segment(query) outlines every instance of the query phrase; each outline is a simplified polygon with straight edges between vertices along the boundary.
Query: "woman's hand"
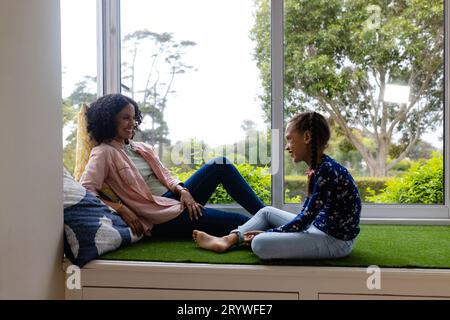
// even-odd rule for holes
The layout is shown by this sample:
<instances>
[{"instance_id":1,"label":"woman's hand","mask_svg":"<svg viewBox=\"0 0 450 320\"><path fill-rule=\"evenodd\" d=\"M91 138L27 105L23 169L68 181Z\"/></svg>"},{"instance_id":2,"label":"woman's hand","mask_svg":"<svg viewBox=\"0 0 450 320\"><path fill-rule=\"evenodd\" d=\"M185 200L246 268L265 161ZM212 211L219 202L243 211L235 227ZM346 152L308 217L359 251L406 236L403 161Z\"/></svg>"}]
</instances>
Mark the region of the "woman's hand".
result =
<instances>
[{"instance_id":1,"label":"woman's hand","mask_svg":"<svg viewBox=\"0 0 450 320\"><path fill-rule=\"evenodd\" d=\"M201 217L202 215L202 210L204 207L200 204L196 202L190 193L187 189L183 189L180 193L180 201L188 210L189 217L191 221L192 221L194 217L197 221L200 215Z\"/></svg>"},{"instance_id":2,"label":"woman's hand","mask_svg":"<svg viewBox=\"0 0 450 320\"><path fill-rule=\"evenodd\" d=\"M254 231L249 231L244 233L244 244L250 246L252 241L256 235L263 233L264 233L264 231L256 230L252 230Z\"/></svg>"},{"instance_id":3,"label":"woman's hand","mask_svg":"<svg viewBox=\"0 0 450 320\"><path fill-rule=\"evenodd\" d=\"M123 206L117 211L131 229L135 235L140 236L144 233L144 229L141 223L134 212L129 209L128 207L124 206Z\"/></svg>"}]
</instances>

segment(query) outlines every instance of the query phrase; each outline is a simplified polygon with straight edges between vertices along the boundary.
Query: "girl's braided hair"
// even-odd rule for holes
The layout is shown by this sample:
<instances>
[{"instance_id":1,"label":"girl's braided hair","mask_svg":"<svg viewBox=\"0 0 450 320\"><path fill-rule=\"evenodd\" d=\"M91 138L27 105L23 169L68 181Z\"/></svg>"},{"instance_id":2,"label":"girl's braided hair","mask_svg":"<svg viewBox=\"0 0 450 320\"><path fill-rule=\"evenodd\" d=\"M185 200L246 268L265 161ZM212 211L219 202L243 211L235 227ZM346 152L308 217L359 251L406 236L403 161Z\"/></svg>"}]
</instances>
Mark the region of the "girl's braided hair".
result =
<instances>
[{"instance_id":1,"label":"girl's braided hair","mask_svg":"<svg viewBox=\"0 0 450 320\"><path fill-rule=\"evenodd\" d=\"M329 125L325 117L320 114L316 112L303 112L293 117L289 122L289 123L293 124L297 132L302 133L306 131L310 131L311 135L311 164L308 171L308 175L307 192L308 196L311 195L313 186L313 179L315 175L317 168L317 155L318 149L324 149L327 145L331 134Z\"/></svg>"}]
</instances>

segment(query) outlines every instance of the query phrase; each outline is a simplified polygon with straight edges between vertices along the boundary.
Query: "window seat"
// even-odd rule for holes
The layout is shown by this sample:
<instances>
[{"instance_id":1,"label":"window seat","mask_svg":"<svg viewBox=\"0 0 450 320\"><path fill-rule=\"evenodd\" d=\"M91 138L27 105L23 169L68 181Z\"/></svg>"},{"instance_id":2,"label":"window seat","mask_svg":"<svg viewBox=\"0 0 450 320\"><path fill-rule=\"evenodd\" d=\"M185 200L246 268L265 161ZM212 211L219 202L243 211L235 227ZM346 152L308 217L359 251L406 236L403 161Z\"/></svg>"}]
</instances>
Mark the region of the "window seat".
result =
<instances>
[{"instance_id":1,"label":"window seat","mask_svg":"<svg viewBox=\"0 0 450 320\"><path fill-rule=\"evenodd\" d=\"M224 254L218 254L200 249L190 239L151 239L117 250L87 264L81 271L81 290L66 290L66 298L71 299L123 298L166 299L347 299L381 298L388 299L407 298L450 298L450 226L391 226L363 225L351 256L342 259L332 260L278 261L262 261L245 248L231 251ZM381 268L381 289L368 289L367 280L373 273L368 273L367 267L375 265ZM65 269L71 263L65 261Z\"/></svg>"},{"instance_id":2,"label":"window seat","mask_svg":"<svg viewBox=\"0 0 450 320\"><path fill-rule=\"evenodd\" d=\"M244 247L221 254L213 253L196 247L195 243L190 239L147 239L133 245L117 250L100 257L105 260L176 262L226 264L275 265L332 266L357 267L366 267L372 265L376 265L380 267L409 268L450 268L450 226L405 226L383 225L361 225L361 232L357 239L352 253L347 258L330 260L266 261L262 261L248 249Z\"/></svg>"}]
</instances>

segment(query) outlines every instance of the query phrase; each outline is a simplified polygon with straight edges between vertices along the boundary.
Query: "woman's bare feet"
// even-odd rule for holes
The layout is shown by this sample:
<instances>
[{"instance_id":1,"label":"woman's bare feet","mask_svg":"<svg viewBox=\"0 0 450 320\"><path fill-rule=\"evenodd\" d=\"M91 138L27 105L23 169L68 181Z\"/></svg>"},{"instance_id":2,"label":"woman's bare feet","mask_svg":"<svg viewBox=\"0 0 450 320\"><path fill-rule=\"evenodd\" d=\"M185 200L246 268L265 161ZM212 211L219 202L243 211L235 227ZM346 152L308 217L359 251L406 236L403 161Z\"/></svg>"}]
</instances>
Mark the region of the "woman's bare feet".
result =
<instances>
[{"instance_id":1,"label":"woman's bare feet","mask_svg":"<svg viewBox=\"0 0 450 320\"><path fill-rule=\"evenodd\" d=\"M212 236L202 231L194 230L192 235L194 240L201 248L217 252L224 252L229 249L232 245L236 244L238 240L237 234L233 233L229 235L222 237L218 237Z\"/></svg>"}]
</instances>

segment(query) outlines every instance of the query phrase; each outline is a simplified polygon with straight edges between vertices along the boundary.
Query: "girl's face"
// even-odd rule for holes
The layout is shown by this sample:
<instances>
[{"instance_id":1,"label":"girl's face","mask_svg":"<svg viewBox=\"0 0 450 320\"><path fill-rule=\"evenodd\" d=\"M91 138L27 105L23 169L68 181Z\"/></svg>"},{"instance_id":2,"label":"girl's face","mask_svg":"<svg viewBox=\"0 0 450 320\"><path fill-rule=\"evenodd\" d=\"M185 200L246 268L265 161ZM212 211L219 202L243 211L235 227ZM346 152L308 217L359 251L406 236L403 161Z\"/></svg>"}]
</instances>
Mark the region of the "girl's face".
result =
<instances>
[{"instance_id":1,"label":"girl's face","mask_svg":"<svg viewBox=\"0 0 450 320\"><path fill-rule=\"evenodd\" d=\"M309 131L306 131L303 133L298 132L295 127L292 123L288 123L285 134L286 144L285 148L289 153L295 163L302 161L308 162L310 157L310 149L311 135Z\"/></svg>"},{"instance_id":2,"label":"girl's face","mask_svg":"<svg viewBox=\"0 0 450 320\"><path fill-rule=\"evenodd\" d=\"M116 135L115 139L123 143L126 139L130 139L133 135L133 130L135 126L135 109L133 105L129 104L120 111L116 116Z\"/></svg>"}]
</instances>

